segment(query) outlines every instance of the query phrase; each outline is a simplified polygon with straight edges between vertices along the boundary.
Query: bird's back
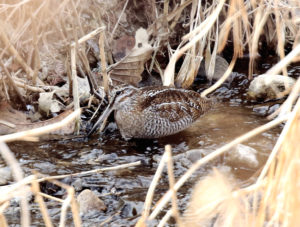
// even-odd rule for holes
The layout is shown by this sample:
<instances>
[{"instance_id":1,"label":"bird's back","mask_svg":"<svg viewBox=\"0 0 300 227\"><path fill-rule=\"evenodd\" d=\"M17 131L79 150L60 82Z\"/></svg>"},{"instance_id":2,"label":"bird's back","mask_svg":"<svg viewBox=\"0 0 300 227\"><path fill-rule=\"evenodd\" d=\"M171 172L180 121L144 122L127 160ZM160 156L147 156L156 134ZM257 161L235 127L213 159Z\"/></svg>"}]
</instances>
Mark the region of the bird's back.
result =
<instances>
[{"instance_id":1,"label":"bird's back","mask_svg":"<svg viewBox=\"0 0 300 227\"><path fill-rule=\"evenodd\" d=\"M125 109L116 110L115 115L116 121L123 137L126 138L156 138L173 134L183 130L189 126L211 107L212 103L210 100L203 98L196 92L188 90L165 87L145 87L139 89L132 97L125 110Z\"/></svg>"}]
</instances>

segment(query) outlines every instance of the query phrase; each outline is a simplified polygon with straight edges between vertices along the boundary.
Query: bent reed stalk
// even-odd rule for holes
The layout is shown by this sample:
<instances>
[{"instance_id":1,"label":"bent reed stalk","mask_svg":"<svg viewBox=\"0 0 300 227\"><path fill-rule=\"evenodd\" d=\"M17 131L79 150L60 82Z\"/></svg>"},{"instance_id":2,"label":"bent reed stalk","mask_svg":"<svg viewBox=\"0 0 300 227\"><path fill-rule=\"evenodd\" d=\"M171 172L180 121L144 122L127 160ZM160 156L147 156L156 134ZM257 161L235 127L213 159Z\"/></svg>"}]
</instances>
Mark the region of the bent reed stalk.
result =
<instances>
[{"instance_id":1,"label":"bent reed stalk","mask_svg":"<svg viewBox=\"0 0 300 227\"><path fill-rule=\"evenodd\" d=\"M268 46L278 50L281 60L278 64L269 71L270 74L285 72L285 68L293 61L299 60L299 19L296 11L300 6L300 1L255 1L233 0L229 1L219 0L206 1L204 5L201 1L185 1L171 9L166 0L163 7L157 3L154 7L154 14L158 20L149 19L149 33L157 40L166 40L166 46L170 46L169 33L182 18L186 25L191 24L193 29L186 35L182 37L182 41L177 50L173 53L171 49L170 61L164 73L164 85L172 85L175 79L175 66L179 57L185 58L189 49L193 55L186 64L195 66L194 61L199 61L208 45L218 45L218 52L222 51L228 43L228 40L233 41L235 57L240 57L248 48L250 58L249 71L249 78L252 77L252 68L255 57L257 56L260 38L265 37ZM39 77L38 71L56 70L65 73L69 70L65 68L66 58L70 43L73 43L72 50L72 67L73 79L77 77L76 67L80 67L80 61L76 57L75 45L87 41L79 38L84 35L101 28L103 24L97 24L101 16L101 7L97 4L93 7L89 7L93 1L88 3L82 0L76 2L67 0L63 1L30 1L24 0L14 4L5 0L0 6L0 38L2 42L0 46L0 60L12 76L8 76L10 81L14 79L15 83L8 83L3 79L4 87L15 86L19 88L26 88L32 95L44 92L44 82ZM296 189L300 162L297 139L299 134L299 114L294 107L293 113L284 112L276 119L259 128L248 133L227 144L213 153L200 160L173 185L172 178L170 183L171 188L150 215L150 209L155 187L164 166L160 165L155 176L155 183L151 184L145 205L144 220L155 218L165 204L170 200L172 196L198 167L217 157L236 144L283 122L290 118L285 130L286 136L280 140L275 152L271 154L270 160L259 178L257 184L267 180L268 183L258 186L262 193L270 193L264 200L256 201L260 208L256 215L259 216L258 224L262 227L266 214L266 210L270 210L270 224L280 224L284 226L291 226L297 223L297 215L291 217L282 213L282 208L291 214L295 211L299 211L299 203L293 203L293 195L298 195ZM0 196L1 208L5 209L7 201L24 189L24 193L31 189L25 186L35 184L38 179L34 176L24 177L19 171L19 164L12 158L14 154L9 153L7 149L2 147L1 153L6 159L9 165L16 171L17 181ZM58 124L41 129L0 137L0 142L31 139L46 131L50 131L62 126ZM73 214L78 215L74 203L73 189L69 189L67 199L63 203L62 216L65 217L65 207L72 206ZM27 202L22 198L22 226L29 226L30 220ZM113 37L120 26L121 17L119 17L114 26L107 24L107 37ZM183 81L188 81L192 84L199 67L190 67ZM83 23L85 12L100 17L91 23ZM205 95L218 87L233 68L234 63L216 85L202 94ZM163 226L171 216L173 211L177 212L173 204L173 210L169 210L159 225ZM286 43L293 44L293 50L285 57L283 49ZM44 212L45 208L38 196L39 203L44 215L46 227L52 225ZM187 10L197 11L194 18L184 17ZM73 89L76 102L75 108L79 109L76 83ZM225 18L217 29L214 23L218 17ZM81 226L80 220L75 215L74 220L76 226ZM161 26L161 17L167 21L167 27ZM162 68L157 59L153 59L162 74ZM101 38L101 53L104 60L103 51L105 47ZM5 218L0 212L0 222L5 223ZM123 14L129 6L125 0ZM154 33L157 31L165 31L166 36L161 36L163 32ZM18 81L19 77L25 78L24 82ZM79 116L79 110L72 117ZM9 100L8 92L3 92L6 96ZM35 185L34 193L39 193ZM64 226L64 218L59 225ZM16 60L13 64L11 58ZM25 100L29 97L22 96ZM291 103L286 106L292 107Z\"/></svg>"}]
</instances>

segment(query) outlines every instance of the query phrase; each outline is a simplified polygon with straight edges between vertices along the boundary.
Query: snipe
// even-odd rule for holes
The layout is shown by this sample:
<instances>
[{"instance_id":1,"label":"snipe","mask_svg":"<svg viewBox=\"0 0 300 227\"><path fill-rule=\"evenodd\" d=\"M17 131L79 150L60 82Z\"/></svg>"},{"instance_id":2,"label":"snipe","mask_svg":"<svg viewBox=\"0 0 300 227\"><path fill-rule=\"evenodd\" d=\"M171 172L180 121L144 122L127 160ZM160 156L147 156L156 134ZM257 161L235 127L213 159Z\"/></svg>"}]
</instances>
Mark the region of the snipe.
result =
<instances>
[{"instance_id":1,"label":"snipe","mask_svg":"<svg viewBox=\"0 0 300 227\"><path fill-rule=\"evenodd\" d=\"M126 86L115 91L108 106L101 116L95 124L89 134L92 134L102 121L108 117L112 111L116 111L114 113L115 120L123 138L125 139L136 138L157 138L174 134L187 128L201 116L205 112L211 107L212 103L209 99L204 99L196 92L189 90L164 87L150 87L136 88L132 86Z\"/></svg>"}]
</instances>

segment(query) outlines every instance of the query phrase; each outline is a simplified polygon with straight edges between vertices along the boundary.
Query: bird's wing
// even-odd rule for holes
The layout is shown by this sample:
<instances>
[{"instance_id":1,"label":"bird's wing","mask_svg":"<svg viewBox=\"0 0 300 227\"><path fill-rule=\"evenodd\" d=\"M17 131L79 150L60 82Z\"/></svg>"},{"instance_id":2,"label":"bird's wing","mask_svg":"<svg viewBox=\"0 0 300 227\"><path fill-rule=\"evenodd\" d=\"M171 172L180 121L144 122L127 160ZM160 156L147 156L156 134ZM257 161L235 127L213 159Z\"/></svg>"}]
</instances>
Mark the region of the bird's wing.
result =
<instances>
[{"instance_id":1,"label":"bird's wing","mask_svg":"<svg viewBox=\"0 0 300 227\"><path fill-rule=\"evenodd\" d=\"M147 91L144 95L144 99L139 99L139 105L140 111L149 111L155 114L164 119L169 119L170 122L175 122L181 119L184 119L194 121L200 116L202 112L202 108L196 100L198 95L197 93L190 91L185 90L185 91L181 90L181 91L175 89L169 88L165 88L157 89L158 88Z\"/></svg>"},{"instance_id":2,"label":"bird's wing","mask_svg":"<svg viewBox=\"0 0 300 227\"><path fill-rule=\"evenodd\" d=\"M159 115L158 116L162 118L167 119L171 122L174 122L185 119L189 121L192 121L198 118L199 116L196 109L194 109L184 103L180 102L164 102L166 103L162 103L155 105L151 105L148 110L154 112Z\"/></svg>"}]
</instances>

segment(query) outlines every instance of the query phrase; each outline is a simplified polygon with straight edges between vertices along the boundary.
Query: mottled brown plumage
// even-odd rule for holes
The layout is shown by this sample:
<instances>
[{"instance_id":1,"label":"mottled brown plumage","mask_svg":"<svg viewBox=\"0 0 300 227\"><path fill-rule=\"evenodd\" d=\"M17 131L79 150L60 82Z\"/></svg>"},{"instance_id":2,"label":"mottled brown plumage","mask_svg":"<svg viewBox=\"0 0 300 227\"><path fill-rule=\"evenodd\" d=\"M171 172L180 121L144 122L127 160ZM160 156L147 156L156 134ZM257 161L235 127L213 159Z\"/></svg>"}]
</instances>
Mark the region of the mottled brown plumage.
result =
<instances>
[{"instance_id":1,"label":"mottled brown plumage","mask_svg":"<svg viewBox=\"0 0 300 227\"><path fill-rule=\"evenodd\" d=\"M124 139L137 138L157 138L174 134L187 128L194 122L206 111L211 107L212 103L210 100L202 98L199 93L189 90L164 87L150 87L136 88L131 86L127 86L116 90L109 105L97 122L89 134L93 132L98 125L113 111L115 111L115 120Z\"/></svg>"}]
</instances>

